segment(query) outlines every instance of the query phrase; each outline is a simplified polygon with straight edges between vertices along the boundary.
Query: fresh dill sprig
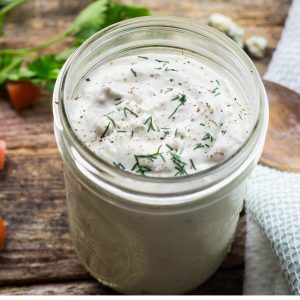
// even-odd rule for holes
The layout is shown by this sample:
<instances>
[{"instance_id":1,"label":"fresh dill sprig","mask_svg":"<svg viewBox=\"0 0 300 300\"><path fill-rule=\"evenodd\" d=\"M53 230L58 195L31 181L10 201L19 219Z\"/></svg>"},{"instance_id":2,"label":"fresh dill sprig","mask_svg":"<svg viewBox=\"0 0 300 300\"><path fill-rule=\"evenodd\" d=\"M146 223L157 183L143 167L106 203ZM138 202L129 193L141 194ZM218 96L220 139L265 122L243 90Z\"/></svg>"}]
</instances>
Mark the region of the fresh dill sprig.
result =
<instances>
[{"instance_id":1,"label":"fresh dill sprig","mask_svg":"<svg viewBox=\"0 0 300 300\"><path fill-rule=\"evenodd\" d=\"M213 142L214 140L213 136L209 133L207 133L203 136L202 141L210 140L210 142ZM195 150L200 148L209 147L210 147L210 145L201 143L197 143L194 149Z\"/></svg>"},{"instance_id":2,"label":"fresh dill sprig","mask_svg":"<svg viewBox=\"0 0 300 300\"><path fill-rule=\"evenodd\" d=\"M137 72L135 71L131 68L132 69L130 69L134 76L137 77Z\"/></svg>"},{"instance_id":3,"label":"fresh dill sprig","mask_svg":"<svg viewBox=\"0 0 300 300\"><path fill-rule=\"evenodd\" d=\"M174 152L170 152L172 157L171 160L174 164L177 171L177 174L176 172L175 176L182 175L188 175L185 168L187 164L181 160L181 158L179 154Z\"/></svg>"},{"instance_id":4,"label":"fresh dill sprig","mask_svg":"<svg viewBox=\"0 0 300 300\"><path fill-rule=\"evenodd\" d=\"M156 59L154 60L160 63L171 63L168 61Z\"/></svg>"},{"instance_id":5,"label":"fresh dill sprig","mask_svg":"<svg viewBox=\"0 0 300 300\"><path fill-rule=\"evenodd\" d=\"M214 80L216 81L219 86L220 84L218 80Z\"/></svg>"},{"instance_id":6,"label":"fresh dill sprig","mask_svg":"<svg viewBox=\"0 0 300 300\"><path fill-rule=\"evenodd\" d=\"M220 88L218 87L214 88L211 92L212 94L216 93L216 91Z\"/></svg>"},{"instance_id":7,"label":"fresh dill sprig","mask_svg":"<svg viewBox=\"0 0 300 300\"><path fill-rule=\"evenodd\" d=\"M143 165L140 161L140 159L147 159L151 162L153 162L159 157L161 157L165 162L165 159L160 151L161 145L160 145L156 152L152 154L140 155L134 155L136 163L135 161L135 163L131 170L131 171L135 171L140 174L145 175L146 172L150 172L152 170L149 166L145 165Z\"/></svg>"},{"instance_id":8,"label":"fresh dill sprig","mask_svg":"<svg viewBox=\"0 0 300 300\"><path fill-rule=\"evenodd\" d=\"M103 115L108 118L114 127L116 126L116 124L114 120L108 115Z\"/></svg>"},{"instance_id":9,"label":"fresh dill sprig","mask_svg":"<svg viewBox=\"0 0 300 300\"><path fill-rule=\"evenodd\" d=\"M148 57L142 56L138 56L138 58L146 59L150 59Z\"/></svg>"},{"instance_id":10,"label":"fresh dill sprig","mask_svg":"<svg viewBox=\"0 0 300 300\"><path fill-rule=\"evenodd\" d=\"M138 117L138 115L134 112L126 107L123 109L125 117L127 117L127 112L128 112L136 117Z\"/></svg>"},{"instance_id":11,"label":"fresh dill sprig","mask_svg":"<svg viewBox=\"0 0 300 300\"><path fill-rule=\"evenodd\" d=\"M115 99L115 104L116 106L121 104L121 103L125 101L120 99Z\"/></svg>"},{"instance_id":12,"label":"fresh dill sprig","mask_svg":"<svg viewBox=\"0 0 300 300\"><path fill-rule=\"evenodd\" d=\"M170 132L167 130L168 131L164 131L164 136L160 139L165 139L166 137Z\"/></svg>"},{"instance_id":13,"label":"fresh dill sprig","mask_svg":"<svg viewBox=\"0 0 300 300\"><path fill-rule=\"evenodd\" d=\"M148 133L150 130L156 131L156 130L153 125L153 123L152 116L149 116L145 122L142 124L148 125L148 131L147 129Z\"/></svg>"},{"instance_id":14,"label":"fresh dill sprig","mask_svg":"<svg viewBox=\"0 0 300 300\"><path fill-rule=\"evenodd\" d=\"M197 168L196 168L194 163L192 159L190 159L191 167L195 170L197 170Z\"/></svg>"},{"instance_id":15,"label":"fresh dill sprig","mask_svg":"<svg viewBox=\"0 0 300 300\"><path fill-rule=\"evenodd\" d=\"M100 139L104 138L110 126L111 122L109 122L101 136Z\"/></svg>"},{"instance_id":16,"label":"fresh dill sprig","mask_svg":"<svg viewBox=\"0 0 300 300\"><path fill-rule=\"evenodd\" d=\"M214 140L213 136L209 133L206 133L202 139L202 141L209 140L212 142L214 141Z\"/></svg>"},{"instance_id":17,"label":"fresh dill sprig","mask_svg":"<svg viewBox=\"0 0 300 300\"><path fill-rule=\"evenodd\" d=\"M150 172L151 170L151 168L145 165L141 165L140 163L137 155L134 155L136 163L134 165L131 170L131 171L135 171L135 169L137 169L136 172L142 175L145 175L146 172Z\"/></svg>"},{"instance_id":18,"label":"fresh dill sprig","mask_svg":"<svg viewBox=\"0 0 300 300\"><path fill-rule=\"evenodd\" d=\"M118 168L124 170L126 169L123 164L119 163L117 163L113 162L113 166L114 165Z\"/></svg>"},{"instance_id":19,"label":"fresh dill sprig","mask_svg":"<svg viewBox=\"0 0 300 300\"><path fill-rule=\"evenodd\" d=\"M170 150L170 151L174 150L174 148L167 144L165 144L167 148L168 147Z\"/></svg>"},{"instance_id":20,"label":"fresh dill sprig","mask_svg":"<svg viewBox=\"0 0 300 300\"><path fill-rule=\"evenodd\" d=\"M200 148L204 148L205 147L202 143L198 143L198 145L197 143L194 149L195 150Z\"/></svg>"},{"instance_id":21,"label":"fresh dill sprig","mask_svg":"<svg viewBox=\"0 0 300 300\"><path fill-rule=\"evenodd\" d=\"M178 72L178 70L176 69L166 67L165 70L166 71L171 71Z\"/></svg>"},{"instance_id":22,"label":"fresh dill sprig","mask_svg":"<svg viewBox=\"0 0 300 300\"><path fill-rule=\"evenodd\" d=\"M178 94L177 96L172 99L172 101L178 100L179 101L179 105L177 106L173 112L168 118L170 118L177 112L178 108L186 103L187 99L185 94Z\"/></svg>"},{"instance_id":23,"label":"fresh dill sprig","mask_svg":"<svg viewBox=\"0 0 300 300\"><path fill-rule=\"evenodd\" d=\"M220 91L219 87L217 87L215 88L210 92L216 96L220 95L221 94ZM218 84L219 85L220 85L218 81L216 79L216 81Z\"/></svg>"}]
</instances>

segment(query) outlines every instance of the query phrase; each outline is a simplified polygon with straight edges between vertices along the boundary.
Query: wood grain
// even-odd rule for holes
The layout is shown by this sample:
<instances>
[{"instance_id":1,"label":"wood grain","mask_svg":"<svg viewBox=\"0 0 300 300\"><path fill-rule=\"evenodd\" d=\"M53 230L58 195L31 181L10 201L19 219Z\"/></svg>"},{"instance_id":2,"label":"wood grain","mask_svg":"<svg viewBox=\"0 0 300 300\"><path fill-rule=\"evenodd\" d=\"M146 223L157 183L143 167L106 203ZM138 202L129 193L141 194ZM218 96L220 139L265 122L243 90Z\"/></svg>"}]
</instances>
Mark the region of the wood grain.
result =
<instances>
[{"instance_id":1,"label":"wood grain","mask_svg":"<svg viewBox=\"0 0 300 300\"><path fill-rule=\"evenodd\" d=\"M51 104L51 94L45 93L40 101L30 108L18 113L12 110L4 94L0 92L0 139L6 139L8 147L8 159L4 172L0 172L0 213L5 216L8 232L5 247L0 253L0 294L109 294L114 292L99 284L89 276L80 264L73 250L68 230L65 202L65 193L62 166L53 135ZM261 75L263 74L279 39L290 4L290 0L213 0L151 0L124 0L123 3L134 3L149 6L155 14L183 16L205 23L210 13L219 12L230 16L246 29L246 35L257 34L265 36L270 43L265 59L254 61ZM75 0L32 0L12 13L8 18L4 37L0 39L0 47L18 48L37 44L64 30L80 10L91 1ZM212 278L191 294L242 294L242 288L244 265L245 217L241 216L235 241L232 249L221 267ZM48 50L52 52L64 48L70 41L68 40Z\"/></svg>"},{"instance_id":2,"label":"wood grain","mask_svg":"<svg viewBox=\"0 0 300 300\"><path fill-rule=\"evenodd\" d=\"M264 81L268 96L270 111L270 117L268 130L265 144L260 161L263 164L283 171L292 172L300 172L300 94L283 86L270 82Z\"/></svg>"},{"instance_id":3,"label":"wood grain","mask_svg":"<svg viewBox=\"0 0 300 300\"><path fill-rule=\"evenodd\" d=\"M68 231L65 202L65 193L62 170L62 166L57 149L21 149L8 151L8 159L5 172L0 173L1 190L0 197L2 204L2 212L6 217L8 231L5 247L0 254L0 286L53 281L88 279L88 275L79 262L74 252ZM232 250L215 276L222 277L223 270L243 270L244 233L245 227L245 220L243 216L239 222L239 229ZM215 282L212 278L207 284L196 290L201 293L202 289L209 290L214 290ZM228 278L226 287L230 290L237 279L233 282ZM240 276L240 290L243 276Z\"/></svg>"}]
</instances>

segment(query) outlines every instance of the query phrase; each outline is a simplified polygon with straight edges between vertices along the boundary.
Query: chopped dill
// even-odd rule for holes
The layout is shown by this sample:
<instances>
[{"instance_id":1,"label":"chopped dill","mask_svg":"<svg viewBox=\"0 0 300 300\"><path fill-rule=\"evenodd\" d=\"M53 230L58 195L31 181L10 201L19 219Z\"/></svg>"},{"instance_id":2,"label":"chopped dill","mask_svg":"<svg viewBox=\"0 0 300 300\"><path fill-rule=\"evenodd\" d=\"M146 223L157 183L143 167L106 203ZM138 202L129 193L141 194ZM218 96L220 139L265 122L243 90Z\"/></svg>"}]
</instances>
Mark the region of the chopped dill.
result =
<instances>
[{"instance_id":1,"label":"chopped dill","mask_svg":"<svg viewBox=\"0 0 300 300\"><path fill-rule=\"evenodd\" d=\"M138 56L138 58L146 59L150 59L148 57L142 56Z\"/></svg>"},{"instance_id":2,"label":"chopped dill","mask_svg":"<svg viewBox=\"0 0 300 300\"><path fill-rule=\"evenodd\" d=\"M171 152L171 156L172 156L171 160L174 164L177 171L177 174L176 172L175 176L182 175L188 175L185 169L186 165L186 163L182 161L180 155L177 153Z\"/></svg>"},{"instance_id":3,"label":"chopped dill","mask_svg":"<svg viewBox=\"0 0 300 300\"><path fill-rule=\"evenodd\" d=\"M167 144L165 144L167 148L168 147L170 150L170 151L174 150L174 148Z\"/></svg>"},{"instance_id":4,"label":"chopped dill","mask_svg":"<svg viewBox=\"0 0 300 300\"><path fill-rule=\"evenodd\" d=\"M212 143L213 141L214 140L212 135L210 133L206 133L202 139L203 141L208 140L210 140Z\"/></svg>"},{"instance_id":5,"label":"chopped dill","mask_svg":"<svg viewBox=\"0 0 300 300\"><path fill-rule=\"evenodd\" d=\"M205 147L202 143L198 143L198 145L197 143L194 149L195 150L200 148L204 148Z\"/></svg>"},{"instance_id":6,"label":"chopped dill","mask_svg":"<svg viewBox=\"0 0 300 300\"><path fill-rule=\"evenodd\" d=\"M156 59L154 60L160 63L171 63L168 61Z\"/></svg>"},{"instance_id":7,"label":"chopped dill","mask_svg":"<svg viewBox=\"0 0 300 300\"><path fill-rule=\"evenodd\" d=\"M219 88L220 87L217 87L215 88L210 92L214 94Z\"/></svg>"},{"instance_id":8,"label":"chopped dill","mask_svg":"<svg viewBox=\"0 0 300 300\"><path fill-rule=\"evenodd\" d=\"M104 138L109 128L111 123L109 122L101 136L100 139Z\"/></svg>"},{"instance_id":9,"label":"chopped dill","mask_svg":"<svg viewBox=\"0 0 300 300\"><path fill-rule=\"evenodd\" d=\"M148 131L147 129L148 133L150 130L155 131L156 131L156 130L153 125L153 123L152 116L148 117L147 120L142 124L148 125Z\"/></svg>"},{"instance_id":10,"label":"chopped dill","mask_svg":"<svg viewBox=\"0 0 300 300\"><path fill-rule=\"evenodd\" d=\"M196 168L194 163L192 159L190 159L190 161L192 169L197 170L197 168Z\"/></svg>"},{"instance_id":11,"label":"chopped dill","mask_svg":"<svg viewBox=\"0 0 300 300\"><path fill-rule=\"evenodd\" d=\"M164 131L164 136L160 139L165 139L166 137L170 132L168 131Z\"/></svg>"},{"instance_id":12,"label":"chopped dill","mask_svg":"<svg viewBox=\"0 0 300 300\"><path fill-rule=\"evenodd\" d=\"M104 116L107 117L115 128L116 124L115 122L110 116L106 115Z\"/></svg>"},{"instance_id":13,"label":"chopped dill","mask_svg":"<svg viewBox=\"0 0 300 300\"><path fill-rule=\"evenodd\" d=\"M117 163L113 162L113 166L114 165L118 168L122 170L125 170L126 169L123 164L119 163Z\"/></svg>"},{"instance_id":14,"label":"chopped dill","mask_svg":"<svg viewBox=\"0 0 300 300\"><path fill-rule=\"evenodd\" d=\"M167 93L173 90L173 88L167 88L166 92L164 93Z\"/></svg>"},{"instance_id":15,"label":"chopped dill","mask_svg":"<svg viewBox=\"0 0 300 300\"><path fill-rule=\"evenodd\" d=\"M177 112L178 108L186 103L187 99L185 94L178 94L177 96L172 99L172 101L178 100L179 102L179 104L168 118L170 118Z\"/></svg>"},{"instance_id":16,"label":"chopped dill","mask_svg":"<svg viewBox=\"0 0 300 300\"><path fill-rule=\"evenodd\" d=\"M132 69L130 69L134 76L137 77L137 72L135 71L131 68Z\"/></svg>"},{"instance_id":17,"label":"chopped dill","mask_svg":"<svg viewBox=\"0 0 300 300\"><path fill-rule=\"evenodd\" d=\"M176 69L166 67L165 70L166 71L171 71L178 72L178 70Z\"/></svg>"},{"instance_id":18,"label":"chopped dill","mask_svg":"<svg viewBox=\"0 0 300 300\"><path fill-rule=\"evenodd\" d=\"M138 117L138 115L134 112L126 107L123 109L125 117L127 117L127 112L135 116L136 117Z\"/></svg>"},{"instance_id":19,"label":"chopped dill","mask_svg":"<svg viewBox=\"0 0 300 300\"><path fill-rule=\"evenodd\" d=\"M140 174L145 175L146 172L150 172L152 170L149 166L145 165L143 165L140 161L140 159L147 159L151 162L153 162L159 157L161 157L164 162L165 160L165 159L160 151L161 146L160 145L156 152L152 154L142 155L134 155L136 163L135 161L135 163L131 170L131 171L135 171Z\"/></svg>"}]
</instances>

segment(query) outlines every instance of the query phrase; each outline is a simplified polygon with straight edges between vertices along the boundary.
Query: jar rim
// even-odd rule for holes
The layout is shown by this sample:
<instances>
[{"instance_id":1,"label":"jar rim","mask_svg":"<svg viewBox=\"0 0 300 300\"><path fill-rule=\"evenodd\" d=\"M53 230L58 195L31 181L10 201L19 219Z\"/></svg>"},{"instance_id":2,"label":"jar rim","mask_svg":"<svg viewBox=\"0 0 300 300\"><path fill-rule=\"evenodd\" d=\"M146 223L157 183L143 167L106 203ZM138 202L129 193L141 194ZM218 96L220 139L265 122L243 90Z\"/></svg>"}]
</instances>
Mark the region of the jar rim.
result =
<instances>
[{"instance_id":1,"label":"jar rim","mask_svg":"<svg viewBox=\"0 0 300 300\"><path fill-rule=\"evenodd\" d=\"M234 42L223 34L208 26L184 18L176 17L163 17L151 16L131 19L114 24L102 30L95 34L82 44L69 58L62 69L56 84L53 101L53 109L55 122L59 122L67 139L76 151L77 158L88 171L93 173L93 177L114 185L113 189L114 193L123 192L136 195L136 201L140 203L139 196L152 198L153 194L139 188L133 189L116 182L114 177L126 177L127 183L145 184L152 183L152 186L161 184L178 185L183 185L187 183L195 182L199 183L209 177L214 176L230 166L234 169L232 180L238 176L246 166L251 163L251 157L246 157L241 155L245 147L251 147L253 153L259 141L264 140L267 128L268 114L267 96L262 82L254 64L241 48ZM143 176L135 174L119 169L98 157L82 143L73 130L66 113L64 102L64 92L65 83L68 79L68 71L70 67L83 52L88 51L92 51L94 43L102 39L107 38L125 30L142 28L147 27L156 26L178 28L192 32L201 35L206 34L212 36L221 43L227 47L238 57L243 61L245 65L251 72L252 79L255 83L256 93L259 98L259 107L255 123L249 136L234 154L222 162L202 171L192 174L180 177L159 177ZM219 187L225 186L226 178L221 179L208 185L204 184L195 188L197 184L190 191L183 188L181 192L171 193L155 193L155 197L162 197L166 199L173 198L176 196L181 196L181 200L171 202L175 204L181 203L184 195L191 194L197 192L212 192L217 183L223 182ZM157 201L156 204L168 204L169 201ZM151 200L141 202L152 204ZM59 101L58 105L54 102Z\"/></svg>"}]
</instances>

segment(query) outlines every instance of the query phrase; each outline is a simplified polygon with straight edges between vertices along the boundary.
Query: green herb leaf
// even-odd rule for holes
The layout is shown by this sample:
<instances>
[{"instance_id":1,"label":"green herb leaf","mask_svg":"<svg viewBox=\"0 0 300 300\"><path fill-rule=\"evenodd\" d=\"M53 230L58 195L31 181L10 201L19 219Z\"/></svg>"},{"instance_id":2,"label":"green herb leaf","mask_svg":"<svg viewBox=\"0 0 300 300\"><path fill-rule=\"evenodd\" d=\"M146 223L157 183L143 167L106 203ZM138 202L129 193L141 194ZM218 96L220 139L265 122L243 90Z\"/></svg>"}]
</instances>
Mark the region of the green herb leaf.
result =
<instances>
[{"instance_id":1,"label":"green herb leaf","mask_svg":"<svg viewBox=\"0 0 300 300\"><path fill-rule=\"evenodd\" d=\"M180 176L184 175L188 175L185 169L186 165L186 163L182 161L180 156L179 153L175 152L170 152L172 157L171 160L174 164L177 171L178 172L174 175L176 176L180 175Z\"/></svg>"},{"instance_id":2,"label":"green herb leaf","mask_svg":"<svg viewBox=\"0 0 300 300\"><path fill-rule=\"evenodd\" d=\"M42 85L49 89L52 89L60 70L62 64L57 61L54 55L47 55L45 56L39 57L29 63L28 64L28 70L35 74L32 78L31 81L37 85Z\"/></svg>"},{"instance_id":3,"label":"green herb leaf","mask_svg":"<svg viewBox=\"0 0 300 300\"><path fill-rule=\"evenodd\" d=\"M186 103L187 99L185 94L179 94L174 98L173 97L172 101L177 100L181 103L175 108L175 110L173 112L168 118L170 118L177 112L178 108Z\"/></svg>"},{"instance_id":4,"label":"green herb leaf","mask_svg":"<svg viewBox=\"0 0 300 300\"><path fill-rule=\"evenodd\" d=\"M22 60L20 58L16 57L4 56L0 56L0 84L4 83L8 78L11 73L15 72L20 68Z\"/></svg>"},{"instance_id":5,"label":"green herb leaf","mask_svg":"<svg viewBox=\"0 0 300 300\"><path fill-rule=\"evenodd\" d=\"M152 131L156 131L156 130L153 125L152 115L151 117L150 115L144 123L146 125L148 125L148 130L147 130L148 132L152 130Z\"/></svg>"},{"instance_id":6,"label":"green herb leaf","mask_svg":"<svg viewBox=\"0 0 300 300\"><path fill-rule=\"evenodd\" d=\"M70 32L74 32L79 33L79 32L88 28L100 28L104 25L105 21L106 14L104 13L107 11L109 2L107 1L109 0L97 0L88 5L86 8L84 8L76 18L70 27Z\"/></svg>"},{"instance_id":7,"label":"green herb leaf","mask_svg":"<svg viewBox=\"0 0 300 300\"><path fill-rule=\"evenodd\" d=\"M206 140L210 140L212 143L214 139L213 137L210 133L206 133L202 139L203 141Z\"/></svg>"},{"instance_id":8,"label":"green herb leaf","mask_svg":"<svg viewBox=\"0 0 300 300\"><path fill-rule=\"evenodd\" d=\"M112 1L114 2L111 2L108 8L106 15L106 20L104 26L105 27L120 21L132 18L151 15L151 11L148 8L140 6L130 5L125 5L115 2L117 1Z\"/></svg>"},{"instance_id":9,"label":"green herb leaf","mask_svg":"<svg viewBox=\"0 0 300 300\"><path fill-rule=\"evenodd\" d=\"M7 14L16 7L27 1L25 0L1 0L0 3L0 36L4 35L3 34L3 28L5 17L6 13ZM2 7L3 6L5 7Z\"/></svg>"},{"instance_id":10,"label":"green herb leaf","mask_svg":"<svg viewBox=\"0 0 300 300\"><path fill-rule=\"evenodd\" d=\"M113 166L114 165L118 168L122 170L125 170L126 169L123 164L119 163L117 163L113 162Z\"/></svg>"},{"instance_id":11,"label":"green herb leaf","mask_svg":"<svg viewBox=\"0 0 300 300\"><path fill-rule=\"evenodd\" d=\"M134 112L126 107L123 109L125 117L129 116L126 114L129 113L135 116L136 117L138 117L138 115Z\"/></svg>"}]
</instances>

